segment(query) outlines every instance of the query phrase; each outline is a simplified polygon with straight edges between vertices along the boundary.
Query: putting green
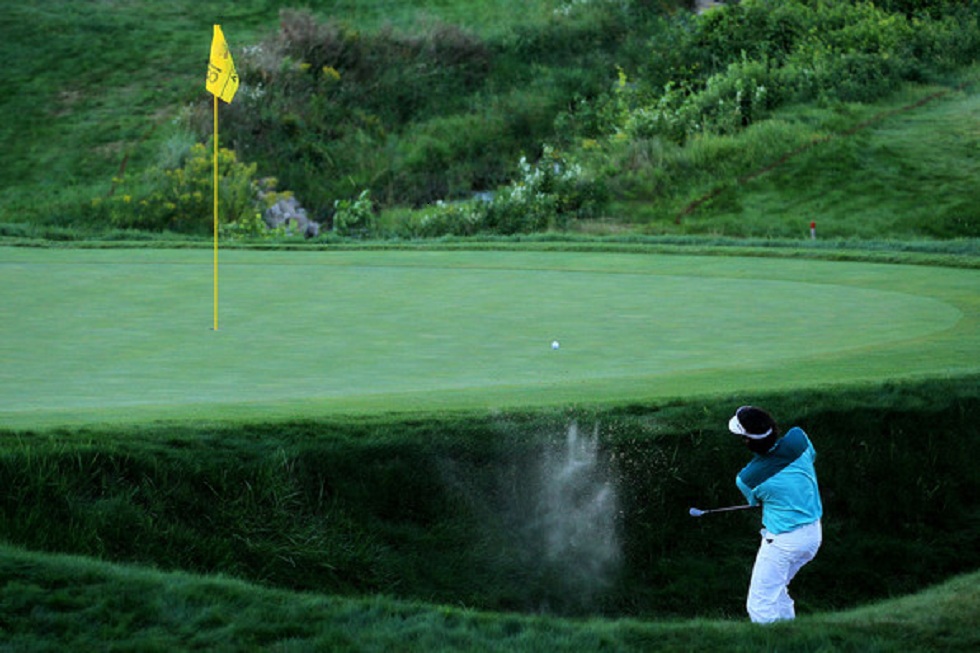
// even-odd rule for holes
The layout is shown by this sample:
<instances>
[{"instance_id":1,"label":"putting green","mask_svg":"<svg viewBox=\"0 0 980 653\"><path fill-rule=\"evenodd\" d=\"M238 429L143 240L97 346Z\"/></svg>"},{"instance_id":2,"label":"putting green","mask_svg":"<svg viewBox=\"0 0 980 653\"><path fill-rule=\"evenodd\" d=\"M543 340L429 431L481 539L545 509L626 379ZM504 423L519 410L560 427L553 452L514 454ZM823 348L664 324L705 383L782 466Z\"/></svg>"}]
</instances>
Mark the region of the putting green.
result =
<instances>
[{"instance_id":1,"label":"putting green","mask_svg":"<svg viewBox=\"0 0 980 653\"><path fill-rule=\"evenodd\" d=\"M315 415L331 412L515 406L613 400L650 400L719 392L748 392L935 375L970 373L980 370L980 273L971 270L808 260L603 253L466 251L220 252L219 330L214 332L210 250L40 250L0 248L0 358L0 424L20 426L57 421Z\"/></svg>"}]
</instances>

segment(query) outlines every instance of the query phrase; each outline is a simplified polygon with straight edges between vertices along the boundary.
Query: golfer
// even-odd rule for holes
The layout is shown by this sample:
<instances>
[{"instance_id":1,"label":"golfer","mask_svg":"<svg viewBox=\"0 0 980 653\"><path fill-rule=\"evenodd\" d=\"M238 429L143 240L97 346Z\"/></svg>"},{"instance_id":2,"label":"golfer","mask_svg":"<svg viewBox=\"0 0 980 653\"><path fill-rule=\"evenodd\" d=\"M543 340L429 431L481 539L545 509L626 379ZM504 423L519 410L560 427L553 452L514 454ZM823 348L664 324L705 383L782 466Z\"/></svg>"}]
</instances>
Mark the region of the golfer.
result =
<instances>
[{"instance_id":1,"label":"golfer","mask_svg":"<svg viewBox=\"0 0 980 653\"><path fill-rule=\"evenodd\" d=\"M762 538L752 573L746 605L752 623L767 623L795 618L794 603L788 592L788 586L799 570L816 555L822 541L821 517L822 507L814 464L816 452L806 433L800 427L793 427L781 438L778 425L768 412L756 407L743 405L729 421L729 430L741 438L754 457L737 475L736 484L751 505L762 505Z\"/></svg>"}]
</instances>

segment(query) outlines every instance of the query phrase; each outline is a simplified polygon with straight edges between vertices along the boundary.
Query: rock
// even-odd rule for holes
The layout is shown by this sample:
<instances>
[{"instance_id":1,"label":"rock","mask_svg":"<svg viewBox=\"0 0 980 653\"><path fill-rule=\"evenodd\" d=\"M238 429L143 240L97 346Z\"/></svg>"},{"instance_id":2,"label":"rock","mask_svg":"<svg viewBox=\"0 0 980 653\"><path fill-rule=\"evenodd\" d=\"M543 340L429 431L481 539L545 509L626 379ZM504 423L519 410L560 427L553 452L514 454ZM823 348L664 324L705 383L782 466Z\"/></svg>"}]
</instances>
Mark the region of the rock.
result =
<instances>
[{"instance_id":1,"label":"rock","mask_svg":"<svg viewBox=\"0 0 980 653\"><path fill-rule=\"evenodd\" d=\"M320 224L309 219L305 210L294 197L290 196L278 200L265 212L264 219L268 228L273 229L284 226L288 231L295 231L302 234L307 238L313 238L319 234Z\"/></svg>"}]
</instances>

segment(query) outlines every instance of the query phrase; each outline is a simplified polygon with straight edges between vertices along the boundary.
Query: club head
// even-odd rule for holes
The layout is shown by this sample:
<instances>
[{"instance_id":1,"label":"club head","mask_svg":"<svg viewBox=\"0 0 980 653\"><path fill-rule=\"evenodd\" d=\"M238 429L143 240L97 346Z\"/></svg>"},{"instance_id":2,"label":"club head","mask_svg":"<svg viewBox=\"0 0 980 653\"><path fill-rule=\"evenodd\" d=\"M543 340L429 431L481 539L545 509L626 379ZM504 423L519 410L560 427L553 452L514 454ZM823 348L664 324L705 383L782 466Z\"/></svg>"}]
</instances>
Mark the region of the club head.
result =
<instances>
[{"instance_id":1,"label":"club head","mask_svg":"<svg viewBox=\"0 0 980 653\"><path fill-rule=\"evenodd\" d=\"M705 512L696 508L692 507L691 509L690 507L689 514L693 517L699 517L703 515L704 513Z\"/></svg>"}]
</instances>

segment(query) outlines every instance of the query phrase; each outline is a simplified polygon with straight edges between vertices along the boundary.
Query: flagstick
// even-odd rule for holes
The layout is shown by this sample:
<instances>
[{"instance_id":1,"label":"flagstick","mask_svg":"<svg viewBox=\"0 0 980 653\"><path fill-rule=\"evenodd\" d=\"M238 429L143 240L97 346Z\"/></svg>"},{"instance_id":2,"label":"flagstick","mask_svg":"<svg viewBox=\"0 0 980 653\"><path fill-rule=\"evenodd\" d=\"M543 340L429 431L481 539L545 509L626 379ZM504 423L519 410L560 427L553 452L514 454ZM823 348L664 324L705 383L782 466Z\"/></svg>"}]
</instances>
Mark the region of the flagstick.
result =
<instances>
[{"instance_id":1,"label":"flagstick","mask_svg":"<svg viewBox=\"0 0 980 653\"><path fill-rule=\"evenodd\" d=\"M220 98L227 103L231 102L239 86L239 80L229 48L219 25L214 23L207 77L205 87L214 97L214 127L213 131L214 145L213 163L214 221L214 320L213 329L218 331L218 247L219 225L219 175L218 168L219 150L218 115L219 111L218 100Z\"/></svg>"},{"instance_id":2,"label":"flagstick","mask_svg":"<svg viewBox=\"0 0 980 653\"><path fill-rule=\"evenodd\" d=\"M214 95L214 130L213 181L213 214L214 227L213 270L214 318L213 327L214 331L218 331L218 185L219 181L218 174L218 97Z\"/></svg>"}]
</instances>

